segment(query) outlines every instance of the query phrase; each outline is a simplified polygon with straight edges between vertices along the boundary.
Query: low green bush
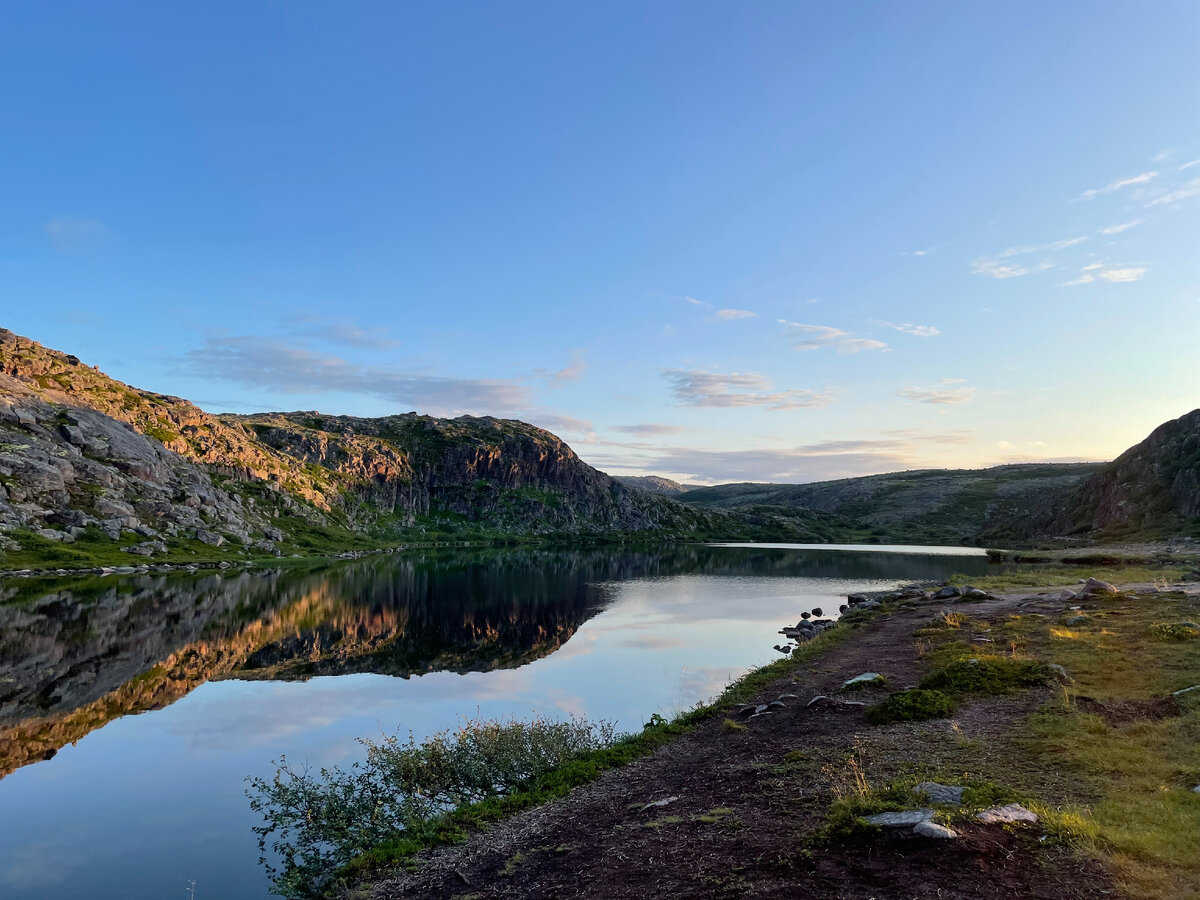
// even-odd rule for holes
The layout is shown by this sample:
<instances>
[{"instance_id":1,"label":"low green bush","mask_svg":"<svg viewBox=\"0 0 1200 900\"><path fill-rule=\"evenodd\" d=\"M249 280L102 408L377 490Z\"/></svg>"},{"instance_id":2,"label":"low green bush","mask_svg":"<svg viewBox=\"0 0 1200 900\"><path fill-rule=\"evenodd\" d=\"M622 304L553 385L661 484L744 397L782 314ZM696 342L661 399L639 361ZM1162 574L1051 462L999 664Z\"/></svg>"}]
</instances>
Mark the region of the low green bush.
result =
<instances>
[{"instance_id":1,"label":"low green bush","mask_svg":"<svg viewBox=\"0 0 1200 900\"><path fill-rule=\"evenodd\" d=\"M1037 661L1008 657L983 654L956 660L933 670L919 682L921 688L953 694L1002 694L1021 688L1046 684L1051 678L1053 672L1045 665Z\"/></svg>"},{"instance_id":2,"label":"low green bush","mask_svg":"<svg viewBox=\"0 0 1200 900\"><path fill-rule=\"evenodd\" d=\"M953 715L956 707L953 700L942 691L926 689L915 689L895 693L868 709L866 714L868 722L875 725L883 725L903 721L918 721L943 718Z\"/></svg>"}]
</instances>

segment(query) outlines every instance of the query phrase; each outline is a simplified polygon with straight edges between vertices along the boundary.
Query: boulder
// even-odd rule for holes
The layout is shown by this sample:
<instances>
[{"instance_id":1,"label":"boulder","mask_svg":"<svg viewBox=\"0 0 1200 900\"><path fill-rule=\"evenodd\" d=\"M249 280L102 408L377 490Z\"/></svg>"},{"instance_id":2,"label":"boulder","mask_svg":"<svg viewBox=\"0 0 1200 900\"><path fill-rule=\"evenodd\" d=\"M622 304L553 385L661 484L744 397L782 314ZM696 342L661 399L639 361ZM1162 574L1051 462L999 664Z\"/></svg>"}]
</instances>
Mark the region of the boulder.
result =
<instances>
[{"instance_id":1,"label":"boulder","mask_svg":"<svg viewBox=\"0 0 1200 900\"><path fill-rule=\"evenodd\" d=\"M919 836L935 839L954 839L958 836L956 832L950 828L931 821L923 821L916 824L913 829L913 833Z\"/></svg>"},{"instance_id":2,"label":"boulder","mask_svg":"<svg viewBox=\"0 0 1200 900\"><path fill-rule=\"evenodd\" d=\"M885 681L884 675L874 672L866 672L844 682L841 688L846 689L855 687L868 685Z\"/></svg>"},{"instance_id":3,"label":"boulder","mask_svg":"<svg viewBox=\"0 0 1200 900\"><path fill-rule=\"evenodd\" d=\"M981 822L991 824L1004 824L1027 823L1033 824L1039 821L1037 814L1018 804L1008 804L1002 806L992 807L984 810L977 814L976 818Z\"/></svg>"},{"instance_id":4,"label":"boulder","mask_svg":"<svg viewBox=\"0 0 1200 900\"><path fill-rule=\"evenodd\" d=\"M1080 593L1089 595L1102 594L1115 594L1119 593L1119 589L1115 585L1093 578L1088 578L1083 587Z\"/></svg>"},{"instance_id":5,"label":"boulder","mask_svg":"<svg viewBox=\"0 0 1200 900\"><path fill-rule=\"evenodd\" d=\"M225 539L223 536L205 528L197 528L195 535L196 539L205 544L211 546L218 547L225 543Z\"/></svg>"},{"instance_id":6,"label":"boulder","mask_svg":"<svg viewBox=\"0 0 1200 900\"><path fill-rule=\"evenodd\" d=\"M936 592L935 597L937 599L948 599L958 597L961 595L961 589L955 586L947 585Z\"/></svg>"},{"instance_id":7,"label":"boulder","mask_svg":"<svg viewBox=\"0 0 1200 900\"><path fill-rule=\"evenodd\" d=\"M918 795L924 795L928 801L937 805L957 806L961 805L964 787L945 785L934 782L921 782L914 787L914 792Z\"/></svg>"}]
</instances>

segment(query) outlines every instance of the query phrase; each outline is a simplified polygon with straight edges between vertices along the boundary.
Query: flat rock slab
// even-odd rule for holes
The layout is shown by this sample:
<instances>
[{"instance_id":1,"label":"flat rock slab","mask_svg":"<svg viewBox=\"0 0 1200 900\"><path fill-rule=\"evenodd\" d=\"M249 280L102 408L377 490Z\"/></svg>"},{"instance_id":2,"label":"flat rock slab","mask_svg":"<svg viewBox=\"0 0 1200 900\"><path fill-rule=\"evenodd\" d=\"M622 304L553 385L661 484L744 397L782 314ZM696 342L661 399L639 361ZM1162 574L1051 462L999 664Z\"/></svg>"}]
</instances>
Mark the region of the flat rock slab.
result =
<instances>
[{"instance_id":1,"label":"flat rock slab","mask_svg":"<svg viewBox=\"0 0 1200 900\"><path fill-rule=\"evenodd\" d=\"M950 828L930 821L923 821L918 823L913 829L913 833L920 836L936 839L953 839L958 837L957 832Z\"/></svg>"},{"instance_id":2,"label":"flat rock slab","mask_svg":"<svg viewBox=\"0 0 1200 900\"><path fill-rule=\"evenodd\" d=\"M961 806L964 788L960 786L950 786L932 782L923 782L915 786L914 792L919 795L923 794L930 802L939 805Z\"/></svg>"},{"instance_id":3,"label":"flat rock slab","mask_svg":"<svg viewBox=\"0 0 1200 900\"><path fill-rule=\"evenodd\" d=\"M1002 806L994 807L981 811L977 816L978 821L990 824L1037 823L1039 819L1037 814L1018 804L1009 804Z\"/></svg>"},{"instance_id":4,"label":"flat rock slab","mask_svg":"<svg viewBox=\"0 0 1200 900\"><path fill-rule=\"evenodd\" d=\"M849 688L854 686L869 684L885 680L883 675L873 672L866 672L844 682L843 688Z\"/></svg>"},{"instance_id":5,"label":"flat rock slab","mask_svg":"<svg viewBox=\"0 0 1200 900\"><path fill-rule=\"evenodd\" d=\"M893 812L885 812L865 817L865 821L870 824L882 827L912 827L931 820L935 811L930 808L922 808L922 809Z\"/></svg>"}]
</instances>

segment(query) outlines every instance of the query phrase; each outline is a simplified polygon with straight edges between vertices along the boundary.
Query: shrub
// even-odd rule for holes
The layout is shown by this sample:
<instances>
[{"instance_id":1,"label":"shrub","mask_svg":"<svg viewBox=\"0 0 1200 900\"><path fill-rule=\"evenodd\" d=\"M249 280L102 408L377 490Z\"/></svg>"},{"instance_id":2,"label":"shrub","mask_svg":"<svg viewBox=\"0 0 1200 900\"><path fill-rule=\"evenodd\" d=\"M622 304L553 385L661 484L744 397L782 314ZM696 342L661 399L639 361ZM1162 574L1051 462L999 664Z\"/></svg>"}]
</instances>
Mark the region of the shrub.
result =
<instances>
[{"instance_id":1,"label":"shrub","mask_svg":"<svg viewBox=\"0 0 1200 900\"><path fill-rule=\"evenodd\" d=\"M539 777L585 753L613 745L613 725L573 718L566 722L540 718L530 721L466 719L460 729L441 731L418 744L411 735L405 741L394 735L377 742L365 739L366 759L347 770L335 767L312 772L307 766L296 770L283 757L273 778L250 778L247 792L252 810L263 815L264 825L255 828L264 865L273 879L275 892L291 898L320 895L334 872L358 856L453 809L519 791ZM281 858L280 869L267 861L268 849Z\"/></svg>"},{"instance_id":2,"label":"shrub","mask_svg":"<svg viewBox=\"0 0 1200 900\"><path fill-rule=\"evenodd\" d=\"M1200 638L1200 625L1190 622L1180 622L1176 623L1156 623L1151 626L1151 635L1159 640L1182 641Z\"/></svg>"},{"instance_id":3,"label":"shrub","mask_svg":"<svg viewBox=\"0 0 1200 900\"><path fill-rule=\"evenodd\" d=\"M869 708L866 713L868 722L875 725L882 725L902 721L918 721L950 717L955 711L955 704L950 697L938 690L916 689L894 693L879 703Z\"/></svg>"},{"instance_id":4,"label":"shrub","mask_svg":"<svg viewBox=\"0 0 1200 900\"><path fill-rule=\"evenodd\" d=\"M983 694L1001 694L1023 687L1042 685L1049 681L1052 673L1047 666L1036 661L983 654L979 656L955 660L931 672L920 681L920 688L958 694L972 693Z\"/></svg>"}]
</instances>

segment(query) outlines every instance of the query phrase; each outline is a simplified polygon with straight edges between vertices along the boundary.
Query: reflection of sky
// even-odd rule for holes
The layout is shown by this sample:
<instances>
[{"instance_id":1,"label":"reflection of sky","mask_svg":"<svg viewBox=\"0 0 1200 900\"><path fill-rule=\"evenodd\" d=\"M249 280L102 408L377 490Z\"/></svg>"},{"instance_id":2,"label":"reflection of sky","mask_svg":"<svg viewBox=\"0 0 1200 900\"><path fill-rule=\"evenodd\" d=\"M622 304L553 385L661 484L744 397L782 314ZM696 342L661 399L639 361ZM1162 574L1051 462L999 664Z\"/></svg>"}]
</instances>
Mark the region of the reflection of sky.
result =
<instances>
[{"instance_id":1,"label":"reflection of sky","mask_svg":"<svg viewBox=\"0 0 1200 900\"><path fill-rule=\"evenodd\" d=\"M307 682L225 681L205 684L166 709L116 720L45 762L20 769L0 783L0 895L11 900L126 897L180 897L190 878L197 881L197 896L238 900L267 897L251 826L257 824L242 793L244 776L271 773L270 761L281 755L318 766L351 761L362 753L356 738L410 729L419 737L456 723L462 715L581 714L614 721L623 729L638 729L654 712L672 714L711 697L748 668L775 659L776 630L816 605L832 613L847 592L884 586L884 582L819 578L688 575L607 583L601 589L612 600L604 611L586 622L560 651L518 669L466 674L435 672L407 679L362 674L315 678Z\"/></svg>"}]
</instances>

